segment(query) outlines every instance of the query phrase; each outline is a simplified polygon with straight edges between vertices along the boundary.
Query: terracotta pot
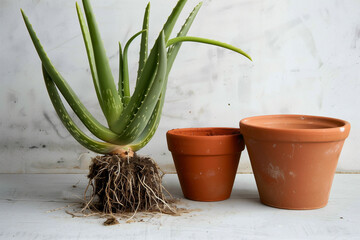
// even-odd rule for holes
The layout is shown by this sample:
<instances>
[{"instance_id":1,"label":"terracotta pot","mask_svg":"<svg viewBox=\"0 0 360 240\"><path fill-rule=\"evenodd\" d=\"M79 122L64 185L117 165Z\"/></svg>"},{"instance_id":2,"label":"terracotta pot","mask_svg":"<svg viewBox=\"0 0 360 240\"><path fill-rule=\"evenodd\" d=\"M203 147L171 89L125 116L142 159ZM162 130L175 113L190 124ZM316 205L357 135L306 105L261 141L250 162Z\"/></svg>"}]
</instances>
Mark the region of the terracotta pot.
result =
<instances>
[{"instance_id":1,"label":"terracotta pot","mask_svg":"<svg viewBox=\"0 0 360 240\"><path fill-rule=\"evenodd\" d=\"M186 128L184 129L175 129L167 132L167 139L168 147L172 154L179 180L184 196L189 199L199 201L217 201L224 200L230 197L240 157L241 152L245 147L243 139L238 128Z\"/></svg>"},{"instance_id":2,"label":"terracotta pot","mask_svg":"<svg viewBox=\"0 0 360 240\"><path fill-rule=\"evenodd\" d=\"M296 115L271 115L246 118L240 121L240 128L245 140L261 201L267 205L279 208L292 209L314 209L323 207L327 204L334 175L341 150L350 130L350 124L342 120L324 117Z\"/></svg>"}]
</instances>

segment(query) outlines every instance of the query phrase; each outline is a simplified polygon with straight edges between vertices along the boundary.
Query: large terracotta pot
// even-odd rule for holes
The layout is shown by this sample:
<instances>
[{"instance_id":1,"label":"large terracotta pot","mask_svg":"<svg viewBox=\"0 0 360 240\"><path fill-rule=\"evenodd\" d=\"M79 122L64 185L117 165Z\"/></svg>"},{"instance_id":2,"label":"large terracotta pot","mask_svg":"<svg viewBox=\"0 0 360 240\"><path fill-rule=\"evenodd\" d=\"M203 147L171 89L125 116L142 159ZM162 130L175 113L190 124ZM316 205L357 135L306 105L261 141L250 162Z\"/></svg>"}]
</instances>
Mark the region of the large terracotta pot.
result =
<instances>
[{"instance_id":1,"label":"large terracotta pot","mask_svg":"<svg viewBox=\"0 0 360 240\"><path fill-rule=\"evenodd\" d=\"M168 147L172 154L178 176L183 193L186 198L199 201L217 201L224 200L230 197L238 165L241 152L245 147L243 139L239 129L231 128L187 128L185 129L175 129L167 132L167 139Z\"/></svg>"},{"instance_id":2,"label":"large terracotta pot","mask_svg":"<svg viewBox=\"0 0 360 240\"><path fill-rule=\"evenodd\" d=\"M240 121L240 130L244 136L245 142L249 155L261 201L267 205L280 208L291 209L314 209L323 207L327 204L334 175L341 150L350 130L350 124L342 120L324 117L296 115L271 115L246 118Z\"/></svg>"}]
</instances>

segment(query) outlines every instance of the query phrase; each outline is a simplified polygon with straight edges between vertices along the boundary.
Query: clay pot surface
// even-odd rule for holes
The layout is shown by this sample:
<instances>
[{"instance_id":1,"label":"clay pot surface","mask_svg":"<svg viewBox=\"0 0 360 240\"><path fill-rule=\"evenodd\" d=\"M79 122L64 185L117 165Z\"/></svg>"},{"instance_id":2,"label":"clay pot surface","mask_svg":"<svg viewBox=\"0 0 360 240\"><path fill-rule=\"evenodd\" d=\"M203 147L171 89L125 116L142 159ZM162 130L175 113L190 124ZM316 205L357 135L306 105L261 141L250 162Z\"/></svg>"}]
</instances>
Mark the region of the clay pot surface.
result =
<instances>
[{"instance_id":1,"label":"clay pot surface","mask_svg":"<svg viewBox=\"0 0 360 240\"><path fill-rule=\"evenodd\" d=\"M244 137L255 178L261 201L267 205L279 208L292 209L314 209L323 207L327 204L334 175L339 157L345 140L349 134L350 126L348 122L338 119L314 116L294 115L270 115L246 118L240 121L240 130Z\"/></svg>"},{"instance_id":2,"label":"clay pot surface","mask_svg":"<svg viewBox=\"0 0 360 240\"><path fill-rule=\"evenodd\" d=\"M179 180L184 196L189 199L199 201L217 201L224 200L230 197L241 153L245 146L241 135L239 129L233 128L186 128L182 129L174 129L167 132L167 139L168 147L172 154Z\"/></svg>"}]
</instances>

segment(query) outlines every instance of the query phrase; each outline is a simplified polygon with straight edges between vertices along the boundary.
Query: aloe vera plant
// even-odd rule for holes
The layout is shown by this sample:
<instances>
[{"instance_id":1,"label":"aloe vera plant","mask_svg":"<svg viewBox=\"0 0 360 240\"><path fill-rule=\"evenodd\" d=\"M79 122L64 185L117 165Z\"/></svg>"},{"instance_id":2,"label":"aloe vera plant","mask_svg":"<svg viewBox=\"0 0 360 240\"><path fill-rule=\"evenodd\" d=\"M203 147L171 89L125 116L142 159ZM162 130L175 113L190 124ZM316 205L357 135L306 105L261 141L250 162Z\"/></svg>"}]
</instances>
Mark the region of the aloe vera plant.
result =
<instances>
[{"instance_id":1,"label":"aloe vera plant","mask_svg":"<svg viewBox=\"0 0 360 240\"><path fill-rule=\"evenodd\" d=\"M170 38L171 33L178 18L187 0L179 0L158 35L152 49L148 51L149 18L150 4L146 7L141 30L135 34L125 43L124 49L119 42L119 73L117 87L115 83L89 0L83 0L85 18L77 2L76 8L89 63L94 86L99 104L107 122L107 127L102 124L92 116L66 81L56 69L49 59L25 13L21 10L24 21L42 63L42 71L48 93L54 107L60 119L65 127L78 142L89 150L106 155L93 158L89 168L89 183L85 191L85 205L81 212L90 210L92 215L100 212L102 216L108 214L113 219L115 213L145 211L168 213L176 213L176 208L172 208L166 196L166 190L162 185L161 181L163 174L153 159L138 156L134 152L145 146L153 136L159 124L164 101L169 74L181 46L182 42L189 41L213 45L229 49L251 59L247 54L240 49L228 44L213 40L189 36L187 34L202 4L201 2L195 7L188 17L175 38ZM133 40L141 35L139 63L134 91L130 93L128 61L128 50ZM86 135L73 121L63 103L59 91L84 125L98 140ZM94 189L88 201L86 195L90 186ZM96 204L93 199L98 199Z\"/></svg>"},{"instance_id":2,"label":"aloe vera plant","mask_svg":"<svg viewBox=\"0 0 360 240\"><path fill-rule=\"evenodd\" d=\"M92 151L104 154L130 152L139 150L149 142L158 127L164 102L165 95L169 73L183 41L190 41L214 45L232 50L252 60L245 52L238 48L222 42L196 37L186 36L202 4L201 2L193 9L175 38L169 38L174 26L187 0L179 0L160 32L150 52L148 52L149 17L150 3L146 6L143 22L142 30L129 39L123 49L119 42L119 74L117 88L113 77L100 34L89 0L83 0L85 18L77 2L76 7L95 89L99 104L107 121L107 127L95 119L82 103L76 94L50 61L25 13L21 10L22 15L31 38L42 63L42 70L47 90L54 107L63 124L75 139L85 147ZM128 51L131 43L137 36L141 36L140 56L135 89L131 95L129 86ZM89 137L74 123L63 104L58 91L62 94L64 98L81 121L90 132L101 141Z\"/></svg>"}]
</instances>

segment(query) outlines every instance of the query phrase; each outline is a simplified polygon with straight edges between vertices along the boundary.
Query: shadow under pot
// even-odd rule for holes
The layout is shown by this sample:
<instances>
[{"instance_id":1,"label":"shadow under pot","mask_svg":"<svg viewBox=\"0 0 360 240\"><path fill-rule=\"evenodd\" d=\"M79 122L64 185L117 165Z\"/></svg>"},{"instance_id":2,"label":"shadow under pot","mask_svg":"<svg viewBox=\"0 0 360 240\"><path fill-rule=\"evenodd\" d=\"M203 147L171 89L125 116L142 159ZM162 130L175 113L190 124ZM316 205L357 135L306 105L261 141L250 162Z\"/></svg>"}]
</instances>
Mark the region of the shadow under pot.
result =
<instances>
[{"instance_id":1,"label":"shadow under pot","mask_svg":"<svg viewBox=\"0 0 360 240\"><path fill-rule=\"evenodd\" d=\"M241 153L244 148L244 141L239 129L233 128L186 128L182 129L175 129L168 131L166 135L169 150L171 151L183 194L187 198L191 200L202 201L219 201L224 200L230 197Z\"/></svg>"},{"instance_id":2,"label":"shadow under pot","mask_svg":"<svg viewBox=\"0 0 360 240\"><path fill-rule=\"evenodd\" d=\"M314 116L294 115L270 115L246 118L240 121L240 130L244 137L260 197L261 202L267 205L279 208L290 209L312 209L321 208L327 205L334 175L339 157L345 140L349 134L350 126L348 122L338 119Z\"/></svg>"}]
</instances>

